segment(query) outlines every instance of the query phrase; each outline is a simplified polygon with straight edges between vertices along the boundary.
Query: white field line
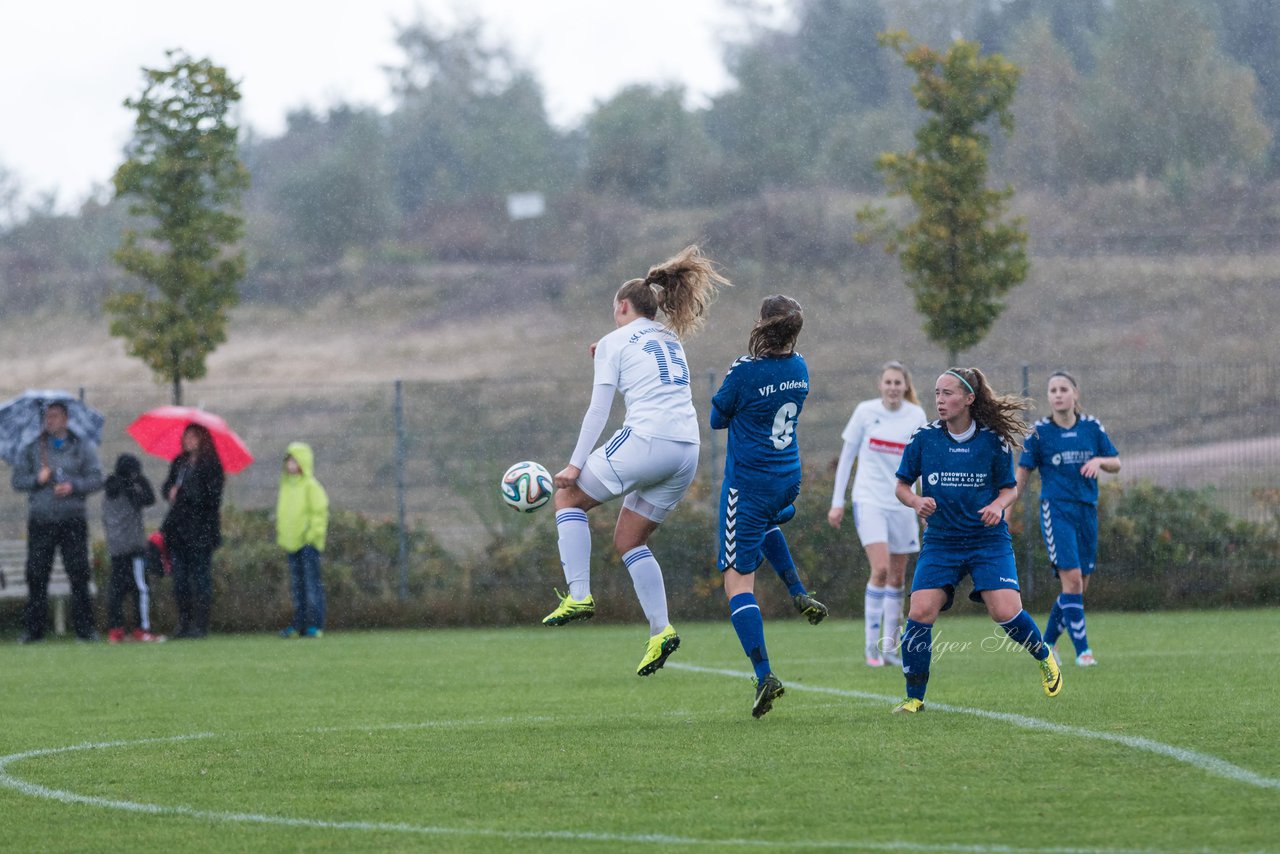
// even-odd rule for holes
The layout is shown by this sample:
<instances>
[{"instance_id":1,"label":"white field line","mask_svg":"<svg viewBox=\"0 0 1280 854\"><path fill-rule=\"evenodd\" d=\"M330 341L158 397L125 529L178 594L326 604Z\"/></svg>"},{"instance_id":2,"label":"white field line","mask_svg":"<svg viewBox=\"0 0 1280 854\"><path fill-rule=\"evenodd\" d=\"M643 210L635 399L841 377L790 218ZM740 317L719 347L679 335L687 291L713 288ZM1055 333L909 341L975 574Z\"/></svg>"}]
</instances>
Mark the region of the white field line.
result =
<instances>
[{"instance_id":1,"label":"white field line","mask_svg":"<svg viewBox=\"0 0 1280 854\"><path fill-rule=\"evenodd\" d=\"M998 721L1022 728L1116 743L1134 749L1150 752L1188 764L1210 774L1260 788L1280 790L1280 779L1266 777L1211 755L1163 743L1145 738L1104 732L1042 720L1023 715L929 702L926 710L963 714ZM807 692L893 704L901 701L901 696L876 694L850 689L840 689L797 683L785 685L788 691ZM704 667L682 663L667 663L667 667L700 673L747 679L751 674L734 670Z\"/></svg>"},{"instance_id":2,"label":"white field line","mask_svg":"<svg viewBox=\"0 0 1280 854\"><path fill-rule=\"evenodd\" d=\"M664 834L617 834L580 831L512 831L489 828L456 828L400 823L308 819L257 813L203 810L190 807L153 804L77 794L24 781L9 773L8 765L25 760L74 752L123 748L146 744L180 743L219 737L213 733L199 733L168 737L86 743L73 746L32 750L0 757L0 785L25 795L59 802L142 814L174 816L213 821L345 831L393 832L429 836L468 837L619 844L648 844L664 846L706 846L759 848L946 852L960 854L1148 854L1158 849L1055 847L1034 848L996 845L928 844L907 841L815 840L705 839ZM544 722L555 718L539 716L361 726L312 728L306 732L371 731L444 728L501 724ZM697 672L743 674L687 666L683 668Z\"/></svg>"}]
</instances>

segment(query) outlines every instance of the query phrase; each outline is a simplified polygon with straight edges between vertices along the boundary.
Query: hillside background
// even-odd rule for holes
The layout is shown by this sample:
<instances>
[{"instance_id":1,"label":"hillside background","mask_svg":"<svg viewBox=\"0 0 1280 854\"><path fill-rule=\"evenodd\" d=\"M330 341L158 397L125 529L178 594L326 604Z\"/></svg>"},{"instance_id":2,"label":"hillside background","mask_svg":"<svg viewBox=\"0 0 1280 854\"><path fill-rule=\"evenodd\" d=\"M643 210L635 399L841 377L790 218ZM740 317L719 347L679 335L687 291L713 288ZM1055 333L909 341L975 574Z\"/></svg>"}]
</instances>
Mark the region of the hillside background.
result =
<instances>
[{"instance_id":1,"label":"hillside background","mask_svg":"<svg viewBox=\"0 0 1280 854\"><path fill-rule=\"evenodd\" d=\"M210 358L208 378L189 387L186 399L227 415L263 461L232 481L231 499L244 507L271 506L283 446L298 437L317 445L321 475L342 505L388 519L397 514L394 381L401 380L408 517L433 528L449 548L475 551L494 534L549 521L514 519L501 508L491 484L511 460L534 457L557 469L571 448L589 392L588 344L609 329L609 299L618 285L694 241L734 280L689 348L702 407L744 341L762 296L785 291L807 307L802 345L815 379L800 435L814 493L828 491L841 428L854 402L873 395L876 369L888 357L910 364L925 403L945 354L926 340L895 259L854 241L856 210L882 198L874 160L880 151L909 149L917 114L906 72L875 41L875 32L899 27L936 46L959 34L1009 56L1024 68L1011 138L992 129L992 182L1016 187L1012 213L1025 219L1033 265L989 336L962 359L987 370L1002 390L1039 392L1048 371L1064 365L1081 376L1087 408L1103 418L1126 456L1126 476L1215 489L1215 500L1241 518L1271 519L1267 490L1280 481L1280 453L1275 452L1280 259L1280 14L1271 0L1171 0L967 2L796 0L786 27L751 26L724 53L737 85L704 107L689 107L678 88L634 86L603 102L575 129L550 126L538 82L477 22L449 31L424 18L401 29L396 108L384 115L356 105L292 114L282 136L241 141L254 181L244 203L249 269L225 344ZM144 408L167 402L168 392L107 333L102 298L130 283L109 258L130 220L126 203L103 190L66 215L50 201L16 210L13 182L0 166L0 394L47 386L80 390L109 416L103 458L132 449L123 427ZM544 215L513 221L505 203L513 192L543 194ZM16 495L0 496L3 536L20 536L23 513ZM710 503L719 472L704 462L701 499Z\"/></svg>"}]
</instances>

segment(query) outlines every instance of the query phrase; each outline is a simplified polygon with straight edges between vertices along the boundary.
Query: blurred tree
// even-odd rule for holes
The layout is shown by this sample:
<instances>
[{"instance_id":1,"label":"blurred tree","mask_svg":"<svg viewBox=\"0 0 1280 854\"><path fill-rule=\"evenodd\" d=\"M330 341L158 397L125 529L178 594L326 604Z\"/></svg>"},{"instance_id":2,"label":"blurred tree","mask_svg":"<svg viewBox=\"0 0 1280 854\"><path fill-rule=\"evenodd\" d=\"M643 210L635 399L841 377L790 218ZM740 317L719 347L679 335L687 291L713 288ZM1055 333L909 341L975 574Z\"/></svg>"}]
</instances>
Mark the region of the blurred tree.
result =
<instances>
[{"instance_id":1,"label":"blurred tree","mask_svg":"<svg viewBox=\"0 0 1280 854\"><path fill-rule=\"evenodd\" d=\"M1272 133L1272 172L1280 171L1280 151L1274 145L1280 133L1280 0L1210 0L1217 6L1222 45L1227 54L1253 70L1259 86L1257 103Z\"/></svg>"},{"instance_id":2,"label":"blurred tree","mask_svg":"<svg viewBox=\"0 0 1280 854\"><path fill-rule=\"evenodd\" d=\"M1054 40L1067 51L1076 70L1085 74L1094 68L1093 45L1110 4L1103 0L1074 0L1065 3L1060 0L1000 0L983 6L975 24L974 39L979 42L987 53L997 52L1012 55L1015 44L1029 25L1038 20L1045 21ZM1024 73L1032 73L1032 65L1022 65Z\"/></svg>"},{"instance_id":3,"label":"blurred tree","mask_svg":"<svg viewBox=\"0 0 1280 854\"><path fill-rule=\"evenodd\" d=\"M284 140L285 147L299 156L286 163L277 160L270 202L286 222L289 236L314 260L330 262L340 259L349 248L369 248L394 233L396 211L392 196L387 141L381 117L373 110L342 106L333 108L323 122L308 114L292 116Z\"/></svg>"},{"instance_id":4,"label":"blurred tree","mask_svg":"<svg viewBox=\"0 0 1280 854\"><path fill-rule=\"evenodd\" d=\"M697 204L703 196L703 181L709 170L712 151L699 117L683 108L684 90L679 86L662 89L637 84L626 88L601 105L586 119L585 182L590 192L604 192L652 204Z\"/></svg>"},{"instance_id":5,"label":"blurred tree","mask_svg":"<svg viewBox=\"0 0 1280 854\"><path fill-rule=\"evenodd\" d=\"M1022 71L1011 109L1018 132L1007 138L1007 143L1001 148L999 161L1008 175L1019 182L1051 187L1061 192L1084 173L1081 151L1082 128L1079 122L1081 80L1068 51L1054 36L1049 20L1044 17L1035 17L1026 21L1014 36L1010 45L1010 58Z\"/></svg>"},{"instance_id":6,"label":"blurred tree","mask_svg":"<svg viewBox=\"0 0 1280 854\"><path fill-rule=\"evenodd\" d=\"M1116 4L1105 25L1097 51L1097 70L1084 87L1083 120L1090 178L1102 182L1139 176L1161 177L1190 168L1196 170L1218 165L1245 172L1262 165L1271 143L1271 134L1254 105L1257 83L1252 72L1228 59L1220 50L1205 8L1195 0L1149 0Z\"/></svg>"},{"instance_id":7,"label":"blurred tree","mask_svg":"<svg viewBox=\"0 0 1280 854\"><path fill-rule=\"evenodd\" d=\"M2 164L0 164L0 233L17 223L19 216L18 210L21 191L21 186L16 176Z\"/></svg>"},{"instance_id":8,"label":"blurred tree","mask_svg":"<svg viewBox=\"0 0 1280 854\"><path fill-rule=\"evenodd\" d=\"M244 253L228 251L242 236L242 221L237 213L241 191L248 186L249 174L238 158L237 131L227 115L241 94L224 69L207 59L194 60L180 51L168 51L169 69L143 69L145 84L140 97L123 102L137 114L125 161L113 176L117 195L131 197L130 213L144 219L149 226L143 234L129 228L113 258L124 270L146 282L144 290L118 292L106 297L105 308L112 317L109 333L125 340L127 353L142 360L160 378L171 382L173 403L182 403L182 380L198 379L206 374L205 357L226 339L227 311L238 301L237 285L245 270Z\"/></svg>"},{"instance_id":9,"label":"blurred tree","mask_svg":"<svg viewBox=\"0 0 1280 854\"><path fill-rule=\"evenodd\" d=\"M855 161L861 150L860 141L873 131L858 126L869 116L872 128L884 129L886 115L880 111L889 99L891 70L874 37L884 27L885 15L877 0L798 0L794 30L761 29L751 41L727 48L727 63L737 87L716 98L705 119L709 135L724 154L730 182L738 195L751 193L769 185L794 185L820 180L851 184L851 176L865 176L873 161L868 156L865 167Z\"/></svg>"},{"instance_id":10,"label":"blurred tree","mask_svg":"<svg viewBox=\"0 0 1280 854\"><path fill-rule=\"evenodd\" d=\"M465 197L527 191L549 192L568 183L569 165L559 154L560 139L547 117L540 86L528 71L519 66L504 47L488 47L479 21L464 22L455 32L444 32L422 19L399 30L396 41L405 54L403 65L389 70L399 103L391 121L390 152L397 202L402 212L414 213L431 204L454 202Z\"/></svg>"},{"instance_id":11,"label":"blurred tree","mask_svg":"<svg viewBox=\"0 0 1280 854\"><path fill-rule=\"evenodd\" d=\"M1019 69L999 55L984 55L976 42L957 40L944 54L912 41L904 31L882 34L881 43L895 51L918 77L913 92L926 117L915 132L916 148L906 153L884 153L879 161L890 196L907 196L916 208L917 218L905 226L888 225L884 209L865 208L858 217L886 240L886 251L898 253L929 339L947 349L950 364L956 364L959 353L981 341L1004 307L999 298L1025 278L1028 268L1025 247L1027 238L1018 221L999 221L1013 189L991 190L986 187L989 138L981 128L994 118L1006 132L1012 132L1013 118L1010 107L1018 85Z\"/></svg>"}]
</instances>

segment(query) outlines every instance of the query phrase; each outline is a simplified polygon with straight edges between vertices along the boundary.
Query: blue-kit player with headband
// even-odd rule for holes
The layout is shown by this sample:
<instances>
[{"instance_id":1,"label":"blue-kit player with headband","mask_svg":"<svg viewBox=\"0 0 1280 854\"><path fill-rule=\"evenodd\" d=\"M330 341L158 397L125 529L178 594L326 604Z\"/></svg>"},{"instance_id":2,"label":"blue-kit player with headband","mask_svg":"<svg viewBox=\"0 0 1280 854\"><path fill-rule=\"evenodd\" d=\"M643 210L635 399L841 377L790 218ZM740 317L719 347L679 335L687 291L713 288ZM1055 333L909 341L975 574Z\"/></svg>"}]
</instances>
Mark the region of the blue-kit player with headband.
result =
<instances>
[{"instance_id":1,"label":"blue-kit player with headband","mask_svg":"<svg viewBox=\"0 0 1280 854\"><path fill-rule=\"evenodd\" d=\"M978 368L951 368L939 376L934 387L938 419L917 430L906 447L898 472L897 499L913 510L927 525L915 570L901 648L907 698L894 708L894 713L916 713L923 710L932 657L932 628L940 612L951 608L959 581L968 575L972 580L971 601L983 603L991 617L1012 641L1024 647L1039 664L1043 691L1051 698L1062 692L1062 675L1033 618L1023 609L1010 533L1003 512L1017 497L1013 452L1026 428L1020 416L1030 403L1017 396L998 396ZM922 483L919 495L912 488L918 479Z\"/></svg>"}]
</instances>

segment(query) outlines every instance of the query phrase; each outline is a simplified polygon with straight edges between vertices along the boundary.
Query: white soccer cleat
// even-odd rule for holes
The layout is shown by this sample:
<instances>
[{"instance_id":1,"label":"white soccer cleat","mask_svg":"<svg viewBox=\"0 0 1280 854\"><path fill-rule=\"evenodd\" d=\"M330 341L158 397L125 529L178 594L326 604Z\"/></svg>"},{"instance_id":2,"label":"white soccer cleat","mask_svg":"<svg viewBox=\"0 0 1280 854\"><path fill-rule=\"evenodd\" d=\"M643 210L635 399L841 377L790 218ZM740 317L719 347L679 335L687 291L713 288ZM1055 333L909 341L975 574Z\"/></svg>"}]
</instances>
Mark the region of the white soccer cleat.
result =
<instances>
[{"instance_id":1,"label":"white soccer cleat","mask_svg":"<svg viewBox=\"0 0 1280 854\"><path fill-rule=\"evenodd\" d=\"M884 666L885 662L881 652L876 644L871 644L866 647L865 652L865 659L867 666L876 668Z\"/></svg>"},{"instance_id":2,"label":"white soccer cleat","mask_svg":"<svg viewBox=\"0 0 1280 854\"><path fill-rule=\"evenodd\" d=\"M1083 667L1087 667L1096 666L1098 663L1091 650L1087 649L1076 657L1076 665Z\"/></svg>"}]
</instances>

